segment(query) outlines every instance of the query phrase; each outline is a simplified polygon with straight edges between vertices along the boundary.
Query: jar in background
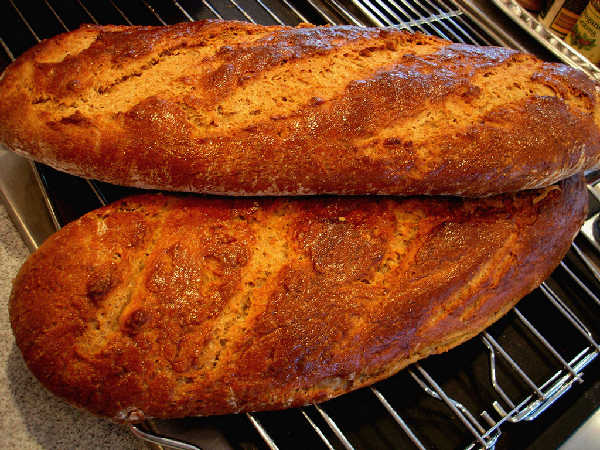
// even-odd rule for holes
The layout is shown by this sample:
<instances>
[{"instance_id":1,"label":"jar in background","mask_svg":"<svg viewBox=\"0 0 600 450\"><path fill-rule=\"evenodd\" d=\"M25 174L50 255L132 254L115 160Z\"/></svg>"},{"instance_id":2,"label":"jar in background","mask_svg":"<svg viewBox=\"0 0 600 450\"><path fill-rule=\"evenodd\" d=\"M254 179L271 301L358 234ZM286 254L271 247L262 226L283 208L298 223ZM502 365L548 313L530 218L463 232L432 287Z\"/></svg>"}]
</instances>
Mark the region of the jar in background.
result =
<instances>
[{"instance_id":1,"label":"jar in background","mask_svg":"<svg viewBox=\"0 0 600 450\"><path fill-rule=\"evenodd\" d=\"M541 0L517 0L519 4L525 8L526 9L533 12L539 12L543 6L545 1Z\"/></svg>"},{"instance_id":2,"label":"jar in background","mask_svg":"<svg viewBox=\"0 0 600 450\"><path fill-rule=\"evenodd\" d=\"M578 19L588 3L588 0L549 0L544 8L540 13L538 18L541 22L561 37L565 37L573 28Z\"/></svg>"},{"instance_id":3,"label":"jar in background","mask_svg":"<svg viewBox=\"0 0 600 450\"><path fill-rule=\"evenodd\" d=\"M572 30L566 38L566 42L589 59L592 63L596 63L600 62L600 0L591 0L583 12Z\"/></svg>"}]
</instances>

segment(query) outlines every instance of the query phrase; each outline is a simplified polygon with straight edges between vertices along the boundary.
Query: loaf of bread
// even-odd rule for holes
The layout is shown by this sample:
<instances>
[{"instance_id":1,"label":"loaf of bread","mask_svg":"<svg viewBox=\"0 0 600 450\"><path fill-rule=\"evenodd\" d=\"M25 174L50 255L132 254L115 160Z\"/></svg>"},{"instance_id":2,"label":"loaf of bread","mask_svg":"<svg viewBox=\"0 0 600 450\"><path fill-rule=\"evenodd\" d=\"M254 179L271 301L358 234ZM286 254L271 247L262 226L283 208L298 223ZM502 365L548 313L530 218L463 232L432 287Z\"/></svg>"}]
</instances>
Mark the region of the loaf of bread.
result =
<instances>
[{"instance_id":1,"label":"loaf of bread","mask_svg":"<svg viewBox=\"0 0 600 450\"><path fill-rule=\"evenodd\" d=\"M546 64L533 56L507 49L456 44L434 37L394 30L351 27L268 27L236 22L207 21L162 27L88 26L46 41L27 52L7 69L0 84L0 142L10 149L64 171L117 184L168 190L237 195L374 194L440 194L482 196L545 186L600 164L600 114L598 85L582 73L561 64Z\"/></svg>"},{"instance_id":2,"label":"loaf of bread","mask_svg":"<svg viewBox=\"0 0 600 450\"><path fill-rule=\"evenodd\" d=\"M585 217L587 198L582 178L574 177L546 189L479 199L355 197L288 199L229 199L148 195L129 198L90 213L59 231L28 259L16 278L10 301L10 317L17 343L30 369L47 388L75 404L121 421L136 421L148 416L165 418L284 408L322 401L390 376L411 362L447 350L474 336L509 310L520 298L540 284L560 261Z\"/></svg>"}]
</instances>

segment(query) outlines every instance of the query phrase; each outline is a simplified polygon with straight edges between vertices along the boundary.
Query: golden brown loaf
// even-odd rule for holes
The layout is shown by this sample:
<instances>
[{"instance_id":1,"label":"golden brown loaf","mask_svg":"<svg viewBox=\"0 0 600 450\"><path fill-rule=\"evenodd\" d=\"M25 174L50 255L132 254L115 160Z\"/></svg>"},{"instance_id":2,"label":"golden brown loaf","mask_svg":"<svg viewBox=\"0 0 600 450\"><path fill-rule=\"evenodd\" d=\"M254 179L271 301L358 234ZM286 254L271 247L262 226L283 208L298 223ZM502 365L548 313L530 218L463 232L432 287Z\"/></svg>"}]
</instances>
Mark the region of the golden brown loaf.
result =
<instances>
[{"instance_id":1,"label":"golden brown loaf","mask_svg":"<svg viewBox=\"0 0 600 450\"><path fill-rule=\"evenodd\" d=\"M587 201L583 179L577 176L549 188L475 200L440 198L387 198L227 199L150 195L129 198L90 213L60 230L29 258L16 278L10 302L10 316L17 343L31 371L53 392L96 413L122 420L138 420L144 417L176 417L283 408L321 401L388 377L415 360L444 351L479 333L546 278L564 255L584 219Z\"/></svg>"},{"instance_id":2,"label":"golden brown loaf","mask_svg":"<svg viewBox=\"0 0 600 450\"><path fill-rule=\"evenodd\" d=\"M353 27L267 27L237 22L205 21L162 27L85 26L76 31L50 39L28 51L7 69L0 84L0 141L16 152L75 174L119 184L182 191L230 194L444 194L479 196L545 186L600 164L598 85L580 72L559 64L547 64L530 55L503 48L475 47L391 29L368 29Z\"/></svg>"}]
</instances>

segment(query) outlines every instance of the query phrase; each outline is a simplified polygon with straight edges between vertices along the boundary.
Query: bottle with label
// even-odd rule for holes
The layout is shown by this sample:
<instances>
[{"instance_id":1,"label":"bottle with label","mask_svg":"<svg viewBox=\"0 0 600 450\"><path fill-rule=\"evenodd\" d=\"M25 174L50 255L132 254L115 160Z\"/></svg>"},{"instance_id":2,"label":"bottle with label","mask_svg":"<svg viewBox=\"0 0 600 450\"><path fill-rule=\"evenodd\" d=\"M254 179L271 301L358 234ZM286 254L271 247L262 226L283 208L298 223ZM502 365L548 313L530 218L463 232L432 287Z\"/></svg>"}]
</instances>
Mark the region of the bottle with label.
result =
<instances>
[{"instance_id":1,"label":"bottle with label","mask_svg":"<svg viewBox=\"0 0 600 450\"><path fill-rule=\"evenodd\" d=\"M540 13L538 17L540 21L558 35L562 37L566 36L572 29L588 3L588 0L549 0L544 8Z\"/></svg>"},{"instance_id":2,"label":"bottle with label","mask_svg":"<svg viewBox=\"0 0 600 450\"><path fill-rule=\"evenodd\" d=\"M572 30L566 38L566 42L579 52L588 58L592 63L596 63L600 62L600 0L591 0L583 12Z\"/></svg>"}]
</instances>

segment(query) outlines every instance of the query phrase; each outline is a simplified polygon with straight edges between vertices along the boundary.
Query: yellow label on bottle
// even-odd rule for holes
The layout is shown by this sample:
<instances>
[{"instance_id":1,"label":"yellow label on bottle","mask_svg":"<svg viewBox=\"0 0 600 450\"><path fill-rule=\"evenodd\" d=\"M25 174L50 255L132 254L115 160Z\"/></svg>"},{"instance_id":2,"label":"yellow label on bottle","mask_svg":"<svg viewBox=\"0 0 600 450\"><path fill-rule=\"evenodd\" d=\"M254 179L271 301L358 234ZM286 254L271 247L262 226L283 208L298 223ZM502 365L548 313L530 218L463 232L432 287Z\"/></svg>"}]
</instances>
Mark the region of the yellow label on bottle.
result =
<instances>
[{"instance_id":1,"label":"yellow label on bottle","mask_svg":"<svg viewBox=\"0 0 600 450\"><path fill-rule=\"evenodd\" d=\"M600 0L591 0L572 30L567 36L566 42L594 63L600 62Z\"/></svg>"}]
</instances>

